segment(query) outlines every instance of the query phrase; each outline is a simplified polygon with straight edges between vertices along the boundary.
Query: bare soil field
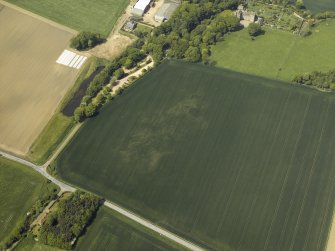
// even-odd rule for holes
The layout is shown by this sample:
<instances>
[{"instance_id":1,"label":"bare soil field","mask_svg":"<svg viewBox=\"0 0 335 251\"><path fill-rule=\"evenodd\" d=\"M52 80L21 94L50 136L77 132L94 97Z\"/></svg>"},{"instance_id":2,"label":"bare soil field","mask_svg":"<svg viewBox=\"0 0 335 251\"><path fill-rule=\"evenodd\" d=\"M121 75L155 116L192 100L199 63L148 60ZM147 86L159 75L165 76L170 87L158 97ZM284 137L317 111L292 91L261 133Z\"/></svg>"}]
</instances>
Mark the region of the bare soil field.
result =
<instances>
[{"instance_id":1,"label":"bare soil field","mask_svg":"<svg viewBox=\"0 0 335 251\"><path fill-rule=\"evenodd\" d=\"M9 151L19 155L24 155L52 116L61 100L69 89L74 83L78 70L57 64L56 61L59 56L68 45L69 41L73 35L69 32L56 27L30 16L5 6L0 13L0 21L1 25L0 34L0 138L0 148L6 151Z\"/></svg>"}]
</instances>

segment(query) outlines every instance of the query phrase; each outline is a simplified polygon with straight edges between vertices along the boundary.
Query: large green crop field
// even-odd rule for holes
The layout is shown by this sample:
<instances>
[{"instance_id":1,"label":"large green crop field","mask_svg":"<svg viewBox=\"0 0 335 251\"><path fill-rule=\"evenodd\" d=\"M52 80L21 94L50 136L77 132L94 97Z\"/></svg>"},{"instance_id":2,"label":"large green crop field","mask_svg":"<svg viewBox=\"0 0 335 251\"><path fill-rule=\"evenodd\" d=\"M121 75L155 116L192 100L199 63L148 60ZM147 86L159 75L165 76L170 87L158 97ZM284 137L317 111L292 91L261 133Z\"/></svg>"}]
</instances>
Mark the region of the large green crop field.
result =
<instances>
[{"instance_id":1,"label":"large green crop field","mask_svg":"<svg viewBox=\"0 0 335 251\"><path fill-rule=\"evenodd\" d=\"M58 172L63 179L104 196L175 232L211 249L228 251L322 251L325 245L334 207L335 193L335 116L335 95L281 82L215 68L172 61L167 61L140 80L122 96L105 107L97 117L87 122L57 160Z\"/></svg>"},{"instance_id":2,"label":"large green crop field","mask_svg":"<svg viewBox=\"0 0 335 251\"><path fill-rule=\"evenodd\" d=\"M96 218L93 223L88 229L85 235L79 241L76 247L76 250L96 250L94 251L109 250L121 251L125 250L140 251L150 251L157 250L155 251L172 250L182 250L177 246L172 246L166 242L157 234L153 234L142 227L113 211L103 206L99 211Z\"/></svg>"},{"instance_id":3,"label":"large green crop field","mask_svg":"<svg viewBox=\"0 0 335 251\"><path fill-rule=\"evenodd\" d=\"M79 31L87 31L96 32L106 36L109 34L117 20L130 2L126 0L70 0L16 0L6 0L9 2L59 23Z\"/></svg>"},{"instance_id":4,"label":"large green crop field","mask_svg":"<svg viewBox=\"0 0 335 251\"><path fill-rule=\"evenodd\" d=\"M211 59L217 62L217 66L232 69L238 71L282 80L291 81L296 75L311 72L315 70L326 71L335 68L335 48L334 44L335 38L335 20L324 22L314 28L311 35L305 38L286 32L277 30L267 29L265 35L258 37L252 41L246 29L241 31L230 34L225 40L212 47L212 55Z\"/></svg>"},{"instance_id":5,"label":"large green crop field","mask_svg":"<svg viewBox=\"0 0 335 251\"><path fill-rule=\"evenodd\" d=\"M47 183L45 178L24 166L0 157L0 246L5 239L9 237L17 226L24 220L26 214L36 201L41 198L43 194L47 193L47 189L51 189L55 186Z\"/></svg>"},{"instance_id":6,"label":"large green crop field","mask_svg":"<svg viewBox=\"0 0 335 251\"><path fill-rule=\"evenodd\" d=\"M335 1L333 0L304 0L304 2L305 6L313 12L315 12L313 13L321 12L329 10L335 10Z\"/></svg>"}]
</instances>

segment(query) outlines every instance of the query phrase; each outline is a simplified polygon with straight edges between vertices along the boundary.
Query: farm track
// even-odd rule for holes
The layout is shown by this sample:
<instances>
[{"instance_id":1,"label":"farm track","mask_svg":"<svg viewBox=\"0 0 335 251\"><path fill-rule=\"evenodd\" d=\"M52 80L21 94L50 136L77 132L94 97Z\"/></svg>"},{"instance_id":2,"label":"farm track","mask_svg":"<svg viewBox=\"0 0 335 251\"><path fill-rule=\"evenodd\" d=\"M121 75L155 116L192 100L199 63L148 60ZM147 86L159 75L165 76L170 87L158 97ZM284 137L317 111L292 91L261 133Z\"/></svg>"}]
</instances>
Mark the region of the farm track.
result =
<instances>
[{"instance_id":1,"label":"farm track","mask_svg":"<svg viewBox=\"0 0 335 251\"><path fill-rule=\"evenodd\" d=\"M68 27L55 22L36 14L24 9L13 4L7 2L3 0L0 0L0 4L18 11L22 13L27 15L44 22L50 25L55 27L73 34L74 35L78 34L78 31L75 30Z\"/></svg>"}]
</instances>

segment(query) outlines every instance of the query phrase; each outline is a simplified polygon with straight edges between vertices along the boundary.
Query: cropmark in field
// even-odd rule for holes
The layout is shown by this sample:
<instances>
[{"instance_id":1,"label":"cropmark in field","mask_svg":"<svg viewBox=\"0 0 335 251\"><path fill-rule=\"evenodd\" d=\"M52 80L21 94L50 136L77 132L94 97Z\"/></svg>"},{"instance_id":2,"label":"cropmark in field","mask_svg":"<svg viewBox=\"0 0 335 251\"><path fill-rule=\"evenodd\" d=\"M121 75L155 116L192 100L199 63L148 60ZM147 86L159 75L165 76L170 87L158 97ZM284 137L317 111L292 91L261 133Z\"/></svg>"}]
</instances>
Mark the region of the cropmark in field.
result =
<instances>
[{"instance_id":1,"label":"cropmark in field","mask_svg":"<svg viewBox=\"0 0 335 251\"><path fill-rule=\"evenodd\" d=\"M170 61L164 63L140 80L130 89L103 109L100 115L86 123L57 161L59 174L65 180L95 192L130 209L164 227L200 244L206 248L223 251L324 251L334 208L335 192L335 134L334 129L335 95L281 82L209 67Z\"/></svg>"}]
</instances>

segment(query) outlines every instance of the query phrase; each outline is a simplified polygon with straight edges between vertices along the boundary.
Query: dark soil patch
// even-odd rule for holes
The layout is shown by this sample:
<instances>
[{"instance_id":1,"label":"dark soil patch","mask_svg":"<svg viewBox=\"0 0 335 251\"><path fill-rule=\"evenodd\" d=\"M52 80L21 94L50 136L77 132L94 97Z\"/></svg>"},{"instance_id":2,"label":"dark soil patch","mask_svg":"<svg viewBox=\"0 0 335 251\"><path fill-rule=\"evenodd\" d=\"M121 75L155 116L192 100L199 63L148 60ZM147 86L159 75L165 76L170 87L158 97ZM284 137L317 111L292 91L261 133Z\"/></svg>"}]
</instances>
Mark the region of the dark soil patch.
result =
<instances>
[{"instance_id":1,"label":"dark soil patch","mask_svg":"<svg viewBox=\"0 0 335 251\"><path fill-rule=\"evenodd\" d=\"M72 98L63 109L62 112L65 116L73 116L74 112L75 109L79 106L82 99L85 96L86 90L91 82L95 77L95 76L101 72L104 68L103 66L100 66L92 73L90 77L84 80L79 88L73 96Z\"/></svg>"}]
</instances>

